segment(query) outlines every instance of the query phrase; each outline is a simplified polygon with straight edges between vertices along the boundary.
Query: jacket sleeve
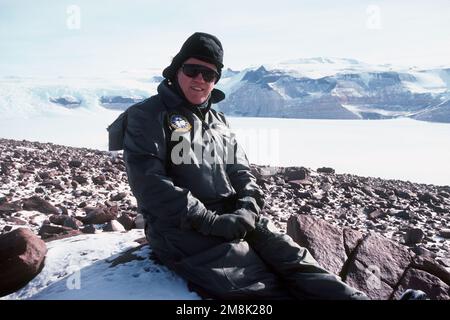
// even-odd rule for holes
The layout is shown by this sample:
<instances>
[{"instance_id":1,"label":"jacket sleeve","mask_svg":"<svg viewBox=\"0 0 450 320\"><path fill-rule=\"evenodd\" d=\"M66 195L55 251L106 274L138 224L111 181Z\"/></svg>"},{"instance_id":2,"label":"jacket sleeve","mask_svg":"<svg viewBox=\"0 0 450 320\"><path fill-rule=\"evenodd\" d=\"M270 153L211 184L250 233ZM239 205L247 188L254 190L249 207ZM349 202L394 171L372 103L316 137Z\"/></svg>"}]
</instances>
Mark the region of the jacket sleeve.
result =
<instances>
[{"instance_id":1,"label":"jacket sleeve","mask_svg":"<svg viewBox=\"0 0 450 320\"><path fill-rule=\"evenodd\" d=\"M185 228L193 228L204 234L209 234L211 222L215 214L205 208L202 202L195 198L188 189L176 186L166 173L167 155L167 140L169 131L166 127L165 113L153 114L137 108L129 108L128 113L128 121L124 137L124 158L130 186L139 206L150 221L158 220L168 224Z\"/></svg>"},{"instance_id":2,"label":"jacket sleeve","mask_svg":"<svg viewBox=\"0 0 450 320\"><path fill-rule=\"evenodd\" d=\"M237 194L237 205L236 209L244 208L250 210L258 215L264 204L264 195L256 180L255 176L251 172L250 164L244 151L234 138L233 138L231 143L235 145L232 146L233 152L230 163L227 163L226 167L226 171ZM229 129L229 125L224 115L221 113L222 118ZM231 137L235 137L233 133Z\"/></svg>"}]
</instances>

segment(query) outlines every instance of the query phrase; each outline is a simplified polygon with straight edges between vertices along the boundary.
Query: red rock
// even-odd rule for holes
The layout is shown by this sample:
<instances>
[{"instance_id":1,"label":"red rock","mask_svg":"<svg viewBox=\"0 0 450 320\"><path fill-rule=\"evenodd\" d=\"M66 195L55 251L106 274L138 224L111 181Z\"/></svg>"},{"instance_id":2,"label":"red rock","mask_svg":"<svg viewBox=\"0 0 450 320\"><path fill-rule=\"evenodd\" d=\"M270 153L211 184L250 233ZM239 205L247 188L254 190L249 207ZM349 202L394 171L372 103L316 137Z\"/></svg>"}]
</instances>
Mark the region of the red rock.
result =
<instances>
[{"instance_id":1,"label":"red rock","mask_svg":"<svg viewBox=\"0 0 450 320\"><path fill-rule=\"evenodd\" d=\"M59 214L59 210L54 206L52 205L47 201L37 196L33 196L29 198L24 200L23 201L23 209L32 211L33 210L39 211L39 212L47 214Z\"/></svg>"},{"instance_id":2,"label":"red rock","mask_svg":"<svg viewBox=\"0 0 450 320\"><path fill-rule=\"evenodd\" d=\"M31 280L42 270L47 250L45 243L40 239L30 230L26 228L19 228L0 236L0 297L16 291L27 284Z\"/></svg>"},{"instance_id":3,"label":"red rock","mask_svg":"<svg viewBox=\"0 0 450 320\"><path fill-rule=\"evenodd\" d=\"M3 214L8 215L15 212L22 210L22 208L20 204L16 201L17 202L10 202L12 203L6 202L0 204L0 214Z\"/></svg>"},{"instance_id":4,"label":"red rock","mask_svg":"<svg viewBox=\"0 0 450 320\"><path fill-rule=\"evenodd\" d=\"M124 226L126 230L130 230L134 228L135 226L134 219L129 216L128 214L124 213L122 213L122 214L117 220Z\"/></svg>"},{"instance_id":5,"label":"red rock","mask_svg":"<svg viewBox=\"0 0 450 320\"><path fill-rule=\"evenodd\" d=\"M43 224L39 231L39 235L43 238L41 239L46 239L56 234L68 233L74 230L72 228L56 225L47 224Z\"/></svg>"},{"instance_id":6,"label":"red rock","mask_svg":"<svg viewBox=\"0 0 450 320\"><path fill-rule=\"evenodd\" d=\"M100 224L108 222L117 218L118 211L117 207L85 207L84 209L87 215L82 220L84 224Z\"/></svg>"},{"instance_id":7,"label":"red rock","mask_svg":"<svg viewBox=\"0 0 450 320\"><path fill-rule=\"evenodd\" d=\"M363 239L363 235L361 232L348 228L344 228L343 233L344 231L344 244L346 253L348 257L353 253L356 248L360 243Z\"/></svg>"},{"instance_id":8,"label":"red rock","mask_svg":"<svg viewBox=\"0 0 450 320\"><path fill-rule=\"evenodd\" d=\"M362 291L368 295L372 299L381 300L385 300L389 299L392 294L393 288L383 281L380 270L376 265L372 265L368 266L357 260L354 260L349 266L348 272L348 276L344 278L345 282L351 286L356 288Z\"/></svg>"},{"instance_id":9,"label":"red rock","mask_svg":"<svg viewBox=\"0 0 450 320\"><path fill-rule=\"evenodd\" d=\"M405 247L379 235L371 232L368 237L364 239L362 243L358 248L355 258L368 267L372 266L379 269L382 280L393 287L398 283L404 271L409 265L412 259L411 255ZM353 274L349 273L348 278L354 276Z\"/></svg>"},{"instance_id":10,"label":"red rock","mask_svg":"<svg viewBox=\"0 0 450 320\"><path fill-rule=\"evenodd\" d=\"M398 299L405 290L410 288L412 289L421 290L427 293L428 298L432 299L441 300L450 300L450 287L442 281L437 277L429 273L424 271L411 268L407 271L394 295L394 299Z\"/></svg>"},{"instance_id":11,"label":"red rock","mask_svg":"<svg viewBox=\"0 0 450 320\"><path fill-rule=\"evenodd\" d=\"M296 216L292 216L288 221L287 230L287 234L291 236L295 242L304 247L308 248L312 255L319 263L332 273L339 275L347 258L344 247L343 238L343 232L341 228L332 225L321 219L308 215L298 215Z\"/></svg>"}]
</instances>

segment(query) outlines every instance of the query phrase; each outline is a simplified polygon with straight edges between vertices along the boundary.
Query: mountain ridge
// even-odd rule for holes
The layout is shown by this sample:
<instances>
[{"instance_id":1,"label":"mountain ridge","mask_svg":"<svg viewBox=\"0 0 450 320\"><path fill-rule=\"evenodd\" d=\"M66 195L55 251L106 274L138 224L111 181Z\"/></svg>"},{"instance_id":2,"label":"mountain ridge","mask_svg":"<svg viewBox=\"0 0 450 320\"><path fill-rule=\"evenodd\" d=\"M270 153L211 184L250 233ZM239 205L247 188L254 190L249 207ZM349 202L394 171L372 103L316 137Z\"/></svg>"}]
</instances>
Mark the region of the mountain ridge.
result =
<instances>
[{"instance_id":1,"label":"mountain ridge","mask_svg":"<svg viewBox=\"0 0 450 320\"><path fill-rule=\"evenodd\" d=\"M386 119L400 117L410 117L414 119L438 122L449 122L450 115L446 102L450 100L450 68L422 70L412 68L408 70L394 70L385 66L369 66L352 59L350 66L340 64L332 73L326 71L324 76L314 77L308 74L309 70L307 64L315 65L334 64L332 60L313 60L315 64L307 60L296 60L293 64L297 69L290 68L288 63L284 65L286 69L280 69L281 64L270 67L263 65L242 71L244 75L234 74L231 78L226 80L225 92L229 93L228 98L217 106L226 114L238 116L297 118L332 119ZM324 101L329 101L328 105L324 106Z\"/></svg>"},{"instance_id":2,"label":"mountain ridge","mask_svg":"<svg viewBox=\"0 0 450 320\"><path fill-rule=\"evenodd\" d=\"M415 67L403 68L390 65L373 65L353 59L341 58L314 57L289 60L275 64L266 64L249 67L239 71L227 68L223 70L221 80L216 87L226 92L227 99L217 105L218 109L231 116L269 117L311 119L389 119L399 117L407 117L418 120L450 123L450 111L447 104L450 99L450 68L421 68ZM153 69L147 76L140 72L122 73L118 76L87 78L69 78L59 77L55 79L22 77L0 77L0 110L5 118L12 118L65 113L70 114L84 110L94 111L113 110L124 110L131 105L157 93L157 85L164 79Z\"/></svg>"}]
</instances>

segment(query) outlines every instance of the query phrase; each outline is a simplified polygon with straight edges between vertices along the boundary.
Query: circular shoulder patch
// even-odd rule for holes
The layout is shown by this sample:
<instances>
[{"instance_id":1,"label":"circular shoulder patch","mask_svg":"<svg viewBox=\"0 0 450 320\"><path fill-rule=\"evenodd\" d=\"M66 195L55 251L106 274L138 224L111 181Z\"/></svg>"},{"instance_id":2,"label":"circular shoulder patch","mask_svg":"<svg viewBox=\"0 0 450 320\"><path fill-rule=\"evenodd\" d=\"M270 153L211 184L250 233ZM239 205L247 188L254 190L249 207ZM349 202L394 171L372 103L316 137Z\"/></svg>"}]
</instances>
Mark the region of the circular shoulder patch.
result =
<instances>
[{"instance_id":1,"label":"circular shoulder patch","mask_svg":"<svg viewBox=\"0 0 450 320\"><path fill-rule=\"evenodd\" d=\"M185 132L190 131L192 127L187 118L181 115L172 115L169 120L171 128L177 131Z\"/></svg>"}]
</instances>

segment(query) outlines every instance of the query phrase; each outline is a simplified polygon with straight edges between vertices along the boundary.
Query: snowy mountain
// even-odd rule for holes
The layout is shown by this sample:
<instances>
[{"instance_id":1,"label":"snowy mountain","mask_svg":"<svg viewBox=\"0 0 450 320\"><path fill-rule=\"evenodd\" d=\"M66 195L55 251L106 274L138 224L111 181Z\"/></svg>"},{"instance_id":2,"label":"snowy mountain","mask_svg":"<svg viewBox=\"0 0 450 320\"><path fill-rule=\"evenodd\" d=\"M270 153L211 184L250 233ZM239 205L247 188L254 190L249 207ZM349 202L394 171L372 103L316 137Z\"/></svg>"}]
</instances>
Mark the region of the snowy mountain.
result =
<instances>
[{"instance_id":1,"label":"snowy mountain","mask_svg":"<svg viewBox=\"0 0 450 320\"><path fill-rule=\"evenodd\" d=\"M419 120L437 122L446 122L450 123L450 100L445 100L444 102L435 106L432 106L421 111L414 115L413 118Z\"/></svg>"},{"instance_id":2,"label":"snowy mountain","mask_svg":"<svg viewBox=\"0 0 450 320\"><path fill-rule=\"evenodd\" d=\"M373 66L350 59L313 58L290 61L272 66L263 66L245 70L231 77L222 88L228 95L227 99L219 104L219 109L227 114L241 116L330 119L381 119L401 117L410 117L421 120L441 122L449 122L448 102L450 98L450 69L417 70L413 68L409 70L395 70L390 66Z\"/></svg>"},{"instance_id":3,"label":"snowy mountain","mask_svg":"<svg viewBox=\"0 0 450 320\"><path fill-rule=\"evenodd\" d=\"M0 112L3 119L14 118L26 118L39 116L50 117L57 115L73 115L83 113L100 113L106 109L123 110L135 103L156 93L157 82L152 80L152 73L148 74L133 73L95 78L76 78L62 77L58 78L14 77L0 77Z\"/></svg>"},{"instance_id":4,"label":"snowy mountain","mask_svg":"<svg viewBox=\"0 0 450 320\"><path fill-rule=\"evenodd\" d=\"M372 65L352 59L315 57L317 58L290 60L276 64L250 67L240 71L223 69L221 81L216 85L228 95L217 107L228 115L241 116L316 119L386 119L400 117L409 117L420 120L439 122L449 122L450 115L448 104L450 97L450 68L420 69L416 67L404 69L388 65ZM3 118L10 118L93 112L101 112L106 109L115 110L122 110L156 93L156 88L162 79L160 70L151 69L138 71L124 72L118 75L93 78L73 78L61 77L57 79L5 77L0 78L0 111Z\"/></svg>"},{"instance_id":5,"label":"snowy mountain","mask_svg":"<svg viewBox=\"0 0 450 320\"><path fill-rule=\"evenodd\" d=\"M347 73L368 71L381 70L389 70L390 65L376 65L374 66L354 59L329 57L314 57L312 58L302 58L284 61L276 64L269 64L265 65L266 68L272 70L283 70L293 75L317 79L322 77L334 75L338 73Z\"/></svg>"},{"instance_id":6,"label":"snowy mountain","mask_svg":"<svg viewBox=\"0 0 450 320\"><path fill-rule=\"evenodd\" d=\"M235 86L239 86L235 91L228 92L228 97L224 102L219 104L219 108L227 114L243 116L285 117L290 118L317 118L340 119L351 119L358 118L352 113L347 110L340 105L338 99L330 94L336 84L323 78L318 80L307 78L295 78L281 71L269 71L262 66L259 69L247 71L240 82Z\"/></svg>"}]
</instances>

